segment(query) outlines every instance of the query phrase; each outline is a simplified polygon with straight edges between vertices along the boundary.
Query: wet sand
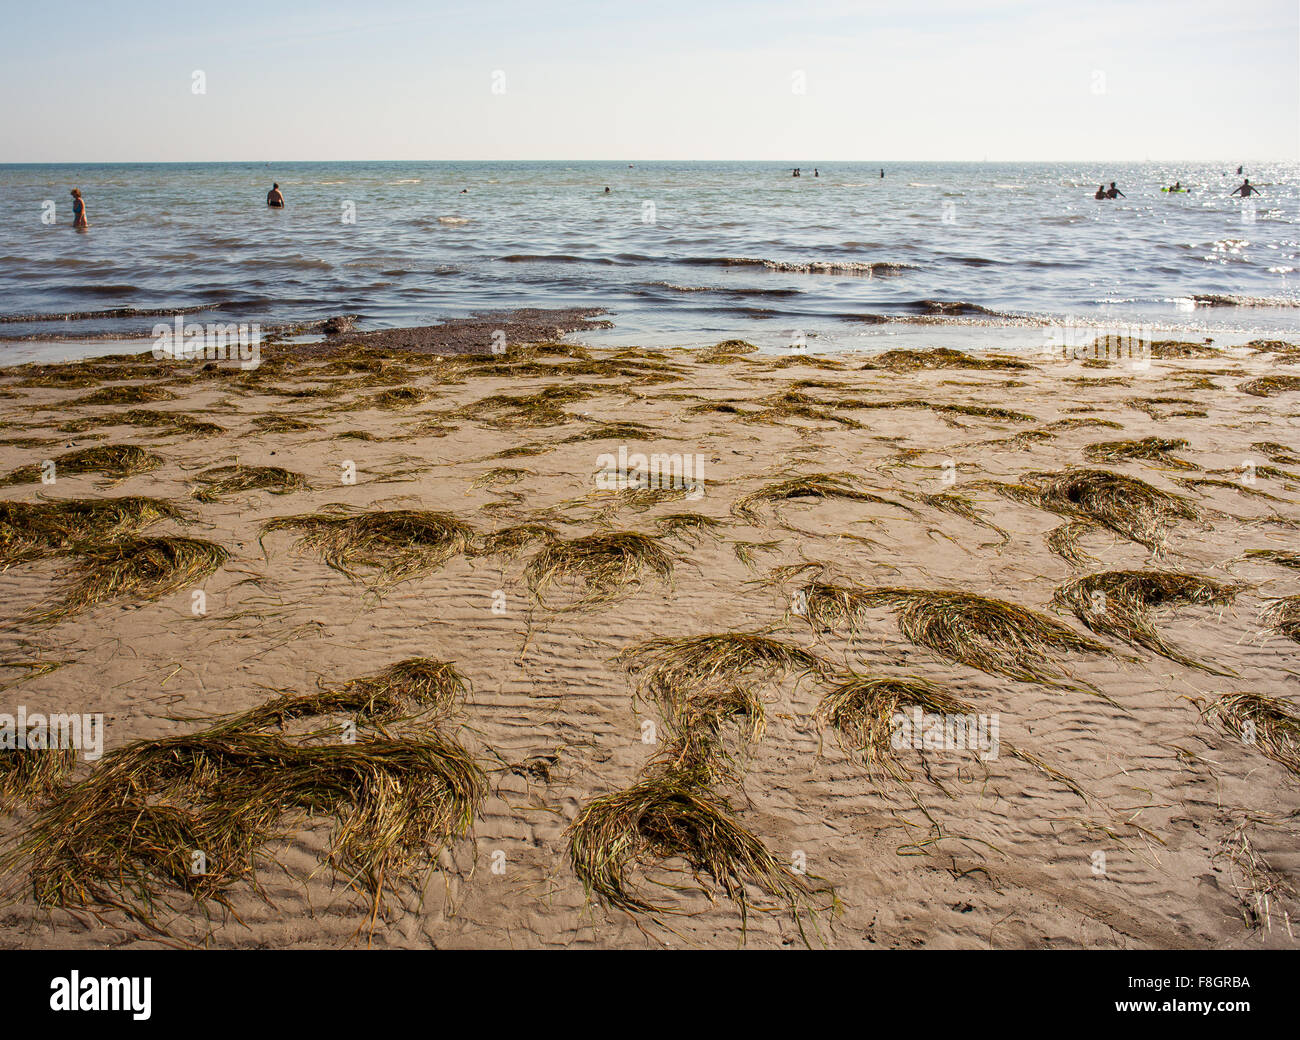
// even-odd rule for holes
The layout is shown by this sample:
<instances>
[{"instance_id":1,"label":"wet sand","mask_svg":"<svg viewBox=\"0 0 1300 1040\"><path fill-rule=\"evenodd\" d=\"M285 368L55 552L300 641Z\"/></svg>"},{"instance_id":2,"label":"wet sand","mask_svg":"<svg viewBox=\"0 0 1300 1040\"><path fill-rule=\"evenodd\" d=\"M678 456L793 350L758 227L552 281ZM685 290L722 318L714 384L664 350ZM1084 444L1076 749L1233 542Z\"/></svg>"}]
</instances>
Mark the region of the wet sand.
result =
<instances>
[{"instance_id":1,"label":"wet sand","mask_svg":"<svg viewBox=\"0 0 1300 1040\"><path fill-rule=\"evenodd\" d=\"M2 710L104 712L107 748L196 731L207 718L259 706L275 691L309 692L419 656L454 662L471 689L449 724L486 770L490 790L468 835L441 854L423 886L394 887L371 927L371 902L326 867L330 821L304 821L267 849L259 874L266 900L238 885L211 921L185 909L165 922L173 941L228 947L737 947L1202 947L1293 946L1300 790L1289 770L1202 717L1197 705L1236 690L1297 702L1297 643L1267 630L1260 615L1270 599L1300 593L1300 571L1242 555L1250 549L1296 550L1300 467L1268 456L1300 453L1300 393L1252 381L1300 374L1292 353L1252 351L1129 362L1034 361L997 367L930 368L855 356L511 348L505 355L437 357L475 347L492 324L345 336L327 349L268 346L253 373L152 359L7 369L0 373L0 474L94 445L137 445L162 457L158 467L117 481L92 473L0 488L4 501L136 495L161 497L189 511L193 524L164 521L145 532L206 538L231 556L203 582L152 601L114 600L50 625L25 618L53 601L67 557L14 565L0 572L1 660L60 662L48 675L1 669ZM827 686L816 674L763 684L767 731L738 753L738 777L721 790L737 820L777 857L835 893L798 923L778 905L743 919L736 904L671 861L634 870L631 883L676 911L656 921L590 899L570 860L565 829L591 800L635 783L657 751L642 723L663 723L658 705L635 693L616 655L651 638L759 630L801 646L843 671L927 679L1000 721L1001 739L1048 763L1057 776L1005 754L987 763L960 751L900 752L912 782L871 774L813 714ZM1027 607L1088 635L1052 595L1068 579L1097 571L1151 567L1248 584L1228 606L1179 605L1154 612L1159 635L1215 673L1098 635L1116 654L1064 655L1071 684L1021 681L975 668L903 637L893 610L877 608L857 632L815 630L794 606L808 581L966 591ZM482 534L530 522L553 524L565 539L624 530L652 534L673 562L669 581L646 573L610 602L574 610L572 589L537 601L524 575L533 553L459 556L391 587L343 575L264 521L338 503L364 509L433 509L453 514ZM1062 516L999 493L992 484L1074 467L1104 468L1188 499L1203 519L1172 524L1161 552L1095 529L1078 541L1093 561L1069 562L1047 545ZM118 946L161 941L121 913L38 908L18 877L17 900L0 909L0 946ZM593 473L618 449L701 458L704 495L639 496L598 490ZM737 515L736 501L781 479L845 473L878 500L794 498ZM308 489L192 497L202 470L237 463L300 473ZM1185 442L1160 459L1090 460L1090 444L1152 437ZM123 416L130 408L178 414L221 430L79 422ZM695 539L665 533L664 516L698 512L721 523ZM157 387L135 404L76 404L102 386ZM546 393L574 390L537 409L488 399ZM22 809L0 823L5 839L22 837L33 817ZM643 423L643 436L599 436L612 423ZM974 512L949 509L942 494L963 495ZM206 614L192 613L194 587L206 593Z\"/></svg>"}]
</instances>

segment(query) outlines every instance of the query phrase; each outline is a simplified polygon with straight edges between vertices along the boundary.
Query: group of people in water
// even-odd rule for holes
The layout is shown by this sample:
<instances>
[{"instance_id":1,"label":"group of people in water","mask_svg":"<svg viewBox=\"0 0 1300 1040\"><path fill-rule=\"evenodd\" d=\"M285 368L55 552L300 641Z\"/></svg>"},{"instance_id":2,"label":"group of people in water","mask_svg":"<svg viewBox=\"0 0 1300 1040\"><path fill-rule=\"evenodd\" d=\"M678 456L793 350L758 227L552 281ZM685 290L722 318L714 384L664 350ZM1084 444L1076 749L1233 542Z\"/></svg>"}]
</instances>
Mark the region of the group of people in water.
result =
<instances>
[{"instance_id":1,"label":"group of people in water","mask_svg":"<svg viewBox=\"0 0 1300 1040\"><path fill-rule=\"evenodd\" d=\"M801 177L801 168L794 168L792 172L792 177ZM820 176L818 168L814 168L814 177L818 177ZM883 179L885 175L883 168L881 168L879 174L880 178Z\"/></svg>"},{"instance_id":2,"label":"group of people in water","mask_svg":"<svg viewBox=\"0 0 1300 1040\"><path fill-rule=\"evenodd\" d=\"M70 191L73 199L74 228L84 229L89 227L85 203L80 189L74 188ZM1128 197L1117 188L1116 182L1112 181L1108 188L1103 184L1099 186L1093 198L1100 200ZM269 208L285 208L285 198L277 182L273 184L265 199ZM1243 199L1253 195L1260 195L1258 188L1250 183L1249 178L1245 177L1242 184L1231 192L1230 196L1240 195ZM1181 185L1181 181L1177 181L1172 185L1161 190L1167 192L1180 192L1187 191ZM801 168L794 168L792 176L801 177ZM819 170L815 167L813 177L820 177ZM604 194L610 194L610 187L605 187ZM1237 173L1242 175L1242 167L1238 167ZM880 169L880 177L884 178L884 170ZM468 189L464 189L461 193L468 193Z\"/></svg>"},{"instance_id":3,"label":"group of people in water","mask_svg":"<svg viewBox=\"0 0 1300 1040\"><path fill-rule=\"evenodd\" d=\"M1113 199L1127 196L1117 188L1116 182L1111 181L1108 189L1104 184L1099 185L1094 197L1098 200ZM1257 187L1251 184L1247 176L1240 185L1230 193L1230 197L1239 195L1243 198L1262 194ZM1189 189L1183 188L1179 179L1172 185L1162 188L1161 192L1180 193L1185 192ZM1241 166L1237 172L1241 173Z\"/></svg>"}]
</instances>

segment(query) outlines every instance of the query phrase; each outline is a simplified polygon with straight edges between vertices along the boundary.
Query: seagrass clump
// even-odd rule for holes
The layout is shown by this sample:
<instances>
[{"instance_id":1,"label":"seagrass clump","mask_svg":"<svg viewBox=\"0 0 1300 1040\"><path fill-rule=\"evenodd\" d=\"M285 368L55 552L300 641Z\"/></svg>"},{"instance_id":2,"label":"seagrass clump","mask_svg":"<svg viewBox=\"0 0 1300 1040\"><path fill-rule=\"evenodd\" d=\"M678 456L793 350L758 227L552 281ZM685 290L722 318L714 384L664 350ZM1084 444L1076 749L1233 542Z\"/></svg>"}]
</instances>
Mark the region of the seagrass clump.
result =
<instances>
[{"instance_id":1,"label":"seagrass clump","mask_svg":"<svg viewBox=\"0 0 1300 1040\"><path fill-rule=\"evenodd\" d=\"M30 619L42 624L60 621L103 603L120 600L150 601L197 584L220 568L230 556L225 548L206 540L172 536L126 536L117 539L76 545L74 558L64 575L61 601L51 610L32 614Z\"/></svg>"},{"instance_id":2,"label":"seagrass clump","mask_svg":"<svg viewBox=\"0 0 1300 1040\"><path fill-rule=\"evenodd\" d=\"M165 461L161 457L134 445L99 445L62 454L52 459L54 479L64 476L91 473L98 473L114 479L121 479L157 468ZM17 468L0 481L1 486L40 482L47 467L34 464Z\"/></svg>"},{"instance_id":3,"label":"seagrass clump","mask_svg":"<svg viewBox=\"0 0 1300 1040\"><path fill-rule=\"evenodd\" d=\"M657 517L654 522L661 535L669 537L676 537L691 543L696 543L703 537L707 536L716 538L721 537L721 531L728 525L725 521L699 513L675 513Z\"/></svg>"},{"instance_id":4,"label":"seagrass clump","mask_svg":"<svg viewBox=\"0 0 1300 1040\"><path fill-rule=\"evenodd\" d=\"M8 813L23 805L35 806L50 799L63 784L75 763L75 751L64 748L0 748L0 812Z\"/></svg>"},{"instance_id":5,"label":"seagrass clump","mask_svg":"<svg viewBox=\"0 0 1300 1040\"><path fill-rule=\"evenodd\" d=\"M760 506L799 500L820 500L835 499L893 506L911 512L910 508L897 501L863 489L860 480L850 473L819 473L799 476L771 483L743 496L733 504L731 511L737 517L751 523L761 522Z\"/></svg>"},{"instance_id":6,"label":"seagrass clump","mask_svg":"<svg viewBox=\"0 0 1300 1040\"><path fill-rule=\"evenodd\" d=\"M901 780L910 779L910 773L900 762L893 746L897 714L918 707L922 712L952 716L966 716L975 714L975 708L953 696L929 681L919 678L868 676L850 672L839 676L820 701L815 713L817 720L832 727L845 750L862 761L870 772L883 772Z\"/></svg>"},{"instance_id":7,"label":"seagrass clump","mask_svg":"<svg viewBox=\"0 0 1300 1040\"><path fill-rule=\"evenodd\" d=\"M555 540L543 545L525 567L525 577L531 592L538 602L551 609L576 610L614 601L639 588L645 578L656 578L667 583L672 577L674 556L653 536L633 530L589 535L568 540ZM548 602L548 594L563 590L569 601L559 608Z\"/></svg>"},{"instance_id":8,"label":"seagrass clump","mask_svg":"<svg viewBox=\"0 0 1300 1040\"><path fill-rule=\"evenodd\" d=\"M66 553L81 543L108 540L140 531L162 520L188 522L187 514L166 500L141 495L98 499L58 499L33 502L0 502L0 567Z\"/></svg>"},{"instance_id":9,"label":"seagrass clump","mask_svg":"<svg viewBox=\"0 0 1300 1040\"><path fill-rule=\"evenodd\" d=\"M978 358L958 350L947 348L935 348L926 350L898 349L883 352L861 366L861 370L887 370L897 372L911 372L941 369L989 370L1011 371L1026 370L1034 367L1028 363L1008 358Z\"/></svg>"},{"instance_id":10,"label":"seagrass clump","mask_svg":"<svg viewBox=\"0 0 1300 1040\"><path fill-rule=\"evenodd\" d=\"M1107 529L1152 551L1163 548L1168 533L1179 521L1200 521L1201 513L1191 501L1183 496L1161 490L1139 479L1100 469L1074 469L1059 472L1027 474L1020 486L1028 492L1028 499L1043 508L1069 518Z\"/></svg>"},{"instance_id":11,"label":"seagrass clump","mask_svg":"<svg viewBox=\"0 0 1300 1040\"><path fill-rule=\"evenodd\" d=\"M1138 440L1121 440L1093 443L1084 448L1084 455L1090 462L1114 464L1130 460L1140 460L1153 462L1171 469L1191 470L1197 468L1192 464L1170 453L1188 447L1188 441L1177 439L1148 437Z\"/></svg>"},{"instance_id":12,"label":"seagrass clump","mask_svg":"<svg viewBox=\"0 0 1300 1040\"><path fill-rule=\"evenodd\" d=\"M1263 755L1281 764L1294 774L1300 776L1300 716L1289 702L1277 698L1243 692L1224 694L1208 704L1203 711L1204 718L1216 722L1223 728Z\"/></svg>"},{"instance_id":13,"label":"seagrass clump","mask_svg":"<svg viewBox=\"0 0 1300 1040\"><path fill-rule=\"evenodd\" d=\"M736 339L730 339L716 344L712 346L698 349L693 352L693 360L697 363L703 364L710 363L725 363L742 359L745 355L757 353L758 348L750 342Z\"/></svg>"},{"instance_id":14,"label":"seagrass clump","mask_svg":"<svg viewBox=\"0 0 1300 1040\"><path fill-rule=\"evenodd\" d=\"M1262 616L1264 621L1273 632L1300 643L1300 594L1272 601L1265 609Z\"/></svg>"},{"instance_id":15,"label":"seagrass clump","mask_svg":"<svg viewBox=\"0 0 1300 1040\"><path fill-rule=\"evenodd\" d=\"M787 674L804 675L825 670L825 664L819 657L794 643L772 637L760 632L731 631L687 637L661 637L640 643L621 652L617 662L634 678L638 691L648 694L671 714L689 701L693 693L705 689L724 689L772 682Z\"/></svg>"},{"instance_id":16,"label":"seagrass clump","mask_svg":"<svg viewBox=\"0 0 1300 1040\"><path fill-rule=\"evenodd\" d=\"M138 742L109 753L91 777L67 789L38 815L15 855L28 861L33 892L39 904L48 907L111 907L161 931L176 889L203 903L226 905L229 888L242 879L254 881L259 849L313 818L333 818L329 861L343 879L356 879L378 905L384 886L420 877L432 855L467 831L487 791L481 770L461 745L433 731L418 737L367 737L350 744L306 745L269 734L215 729L187 737ZM203 868L196 871L194 853L202 853Z\"/></svg>"},{"instance_id":17,"label":"seagrass clump","mask_svg":"<svg viewBox=\"0 0 1300 1040\"><path fill-rule=\"evenodd\" d=\"M972 668L1018 680L1058 686L1068 685L1061 658L1065 653L1110 654L1110 648L1043 614L1000 600L965 592L901 587L839 586L815 583L803 589L807 618L814 627L857 629L865 624L867 611L882 606L895 611L900 632L910 641Z\"/></svg>"},{"instance_id":18,"label":"seagrass clump","mask_svg":"<svg viewBox=\"0 0 1300 1040\"><path fill-rule=\"evenodd\" d=\"M298 696L283 691L267 703L192 734L137 742L110 751L89 778L59 790L37 816L26 838L4 856L0 868L10 873L25 865L36 900L44 907L114 908L165 934L178 892L191 898L206 914L209 901L227 907L231 887L243 879L265 899L256 878L262 848L320 817L334 820L327 859L341 880L368 895L375 920L386 886L419 881L442 850L467 832L488 791L484 773L468 751L436 726L466 694L466 682L451 663L413 657L374 674ZM351 742L320 726L289 734L292 723L346 714L365 727Z\"/></svg>"},{"instance_id":19,"label":"seagrass clump","mask_svg":"<svg viewBox=\"0 0 1300 1040\"><path fill-rule=\"evenodd\" d=\"M272 494L283 495L311 489L304 475L280 467L234 464L206 469L196 475L195 479L199 485L191 493L198 501L208 503L219 501L222 496L253 490L265 490Z\"/></svg>"},{"instance_id":20,"label":"seagrass clump","mask_svg":"<svg viewBox=\"0 0 1300 1040\"><path fill-rule=\"evenodd\" d=\"M1242 558L1256 562L1268 562L1294 569L1300 570L1300 552L1282 550L1261 549L1247 551Z\"/></svg>"},{"instance_id":21,"label":"seagrass clump","mask_svg":"<svg viewBox=\"0 0 1300 1040\"><path fill-rule=\"evenodd\" d=\"M482 556L491 555L501 555L512 560L531 546L549 544L561 540L560 532L553 526L537 522L527 522L501 528L482 536L472 549L472 555Z\"/></svg>"},{"instance_id":22,"label":"seagrass clump","mask_svg":"<svg viewBox=\"0 0 1300 1040\"><path fill-rule=\"evenodd\" d=\"M265 730L274 727L282 728L303 718L344 717L372 726L391 723L399 719L420 718L427 721L435 721L450 714L467 697L468 683L452 663L428 658L411 658L397 663L374 675L352 679L334 686L323 686L309 694L282 693L264 704L221 721L217 727L226 730Z\"/></svg>"},{"instance_id":23,"label":"seagrass clump","mask_svg":"<svg viewBox=\"0 0 1300 1040\"><path fill-rule=\"evenodd\" d=\"M360 570L372 570L380 583L389 584L407 580L438 568L452 558L469 552L475 533L472 527L449 513L425 510L363 511L336 505L315 513L272 518L262 525L263 534L284 530L297 531L299 535L298 549L318 553L328 566L351 578L358 578Z\"/></svg>"},{"instance_id":24,"label":"seagrass clump","mask_svg":"<svg viewBox=\"0 0 1300 1040\"><path fill-rule=\"evenodd\" d=\"M141 404L157 402L175 399L175 395L163 386L150 384L148 385L122 385L103 388L87 395L71 400L68 404L72 406L95 406Z\"/></svg>"},{"instance_id":25,"label":"seagrass clump","mask_svg":"<svg viewBox=\"0 0 1300 1040\"><path fill-rule=\"evenodd\" d=\"M1154 610L1180 605L1227 605L1248 585L1219 582L1197 574L1152 570L1116 570L1087 575L1070 580L1057 589L1053 602L1070 610L1090 630L1148 650L1178 663L1212 672L1219 671L1191 658L1166 641L1156 630L1152 614Z\"/></svg>"},{"instance_id":26,"label":"seagrass clump","mask_svg":"<svg viewBox=\"0 0 1300 1040\"><path fill-rule=\"evenodd\" d=\"M755 904L750 889L756 887L797 914L811 894L807 881L774 856L760 840L737 822L725 802L689 774L664 771L641 780L628 788L596 798L585 805L568 829L570 861L587 892L611 907L635 914L662 915L675 911L651 900L636 888L630 876L635 868L681 860L702 889L705 878L740 907L743 920Z\"/></svg>"},{"instance_id":27,"label":"seagrass clump","mask_svg":"<svg viewBox=\"0 0 1300 1040\"><path fill-rule=\"evenodd\" d=\"M561 439L561 443L573 443L597 440L637 441L653 439L660 434L652 428L643 424L629 421L601 423Z\"/></svg>"},{"instance_id":28,"label":"seagrass clump","mask_svg":"<svg viewBox=\"0 0 1300 1040\"><path fill-rule=\"evenodd\" d=\"M1260 377L1246 382L1239 385L1238 389L1247 394L1260 397L1266 397L1281 393L1293 391L1300 391L1300 376L1282 375Z\"/></svg>"}]
</instances>

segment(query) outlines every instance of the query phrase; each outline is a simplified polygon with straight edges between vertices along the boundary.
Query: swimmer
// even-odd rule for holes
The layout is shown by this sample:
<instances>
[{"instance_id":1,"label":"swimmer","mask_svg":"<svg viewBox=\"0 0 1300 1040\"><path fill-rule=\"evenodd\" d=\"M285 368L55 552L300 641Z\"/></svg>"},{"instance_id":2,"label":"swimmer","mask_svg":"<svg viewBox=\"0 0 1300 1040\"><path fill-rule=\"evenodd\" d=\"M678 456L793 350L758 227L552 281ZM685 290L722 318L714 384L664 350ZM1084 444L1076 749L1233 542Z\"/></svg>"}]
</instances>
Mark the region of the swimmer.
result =
<instances>
[{"instance_id":1,"label":"swimmer","mask_svg":"<svg viewBox=\"0 0 1300 1040\"><path fill-rule=\"evenodd\" d=\"M1253 194L1261 194L1255 186L1250 184L1249 178L1245 178L1242 184L1231 193L1230 196L1240 194L1242 198L1246 198Z\"/></svg>"},{"instance_id":2,"label":"swimmer","mask_svg":"<svg viewBox=\"0 0 1300 1040\"><path fill-rule=\"evenodd\" d=\"M84 229L89 227L84 200L79 189L75 188L70 191L73 199L74 228L80 229Z\"/></svg>"},{"instance_id":3,"label":"swimmer","mask_svg":"<svg viewBox=\"0 0 1300 1040\"><path fill-rule=\"evenodd\" d=\"M279 188L278 183L273 183L273 188L267 193L267 206L273 208L285 208L285 200L283 195Z\"/></svg>"},{"instance_id":4,"label":"swimmer","mask_svg":"<svg viewBox=\"0 0 1300 1040\"><path fill-rule=\"evenodd\" d=\"M1108 190L1105 196L1109 199L1113 199L1119 197L1126 197L1116 186L1116 182L1111 182Z\"/></svg>"}]
</instances>

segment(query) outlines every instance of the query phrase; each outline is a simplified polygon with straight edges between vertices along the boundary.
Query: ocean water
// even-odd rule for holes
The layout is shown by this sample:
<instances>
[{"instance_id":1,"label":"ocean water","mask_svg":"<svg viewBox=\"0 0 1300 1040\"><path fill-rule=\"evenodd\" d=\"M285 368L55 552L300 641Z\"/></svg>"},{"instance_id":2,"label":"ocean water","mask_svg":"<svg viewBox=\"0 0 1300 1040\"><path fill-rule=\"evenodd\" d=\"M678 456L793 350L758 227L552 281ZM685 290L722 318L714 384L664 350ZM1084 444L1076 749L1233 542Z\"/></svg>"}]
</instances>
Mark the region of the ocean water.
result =
<instances>
[{"instance_id":1,"label":"ocean water","mask_svg":"<svg viewBox=\"0 0 1300 1040\"><path fill-rule=\"evenodd\" d=\"M702 344L733 336L775 346L800 335L825 348L867 346L909 329L933 340L993 327L1008 341L1041 338L1041 323L1132 325L1223 338L1294 334L1300 323L1300 164L1244 164L1263 194L1248 205L1231 196L1237 163L1066 164L884 163L850 164L802 162L802 177L772 163L606 162L436 162L0 165L0 339L0 357L25 353L17 339L81 338L148 331L161 316L101 312L212 307L198 319L283 324L354 312L361 328L430 324L445 318L520 307L601 307L615 328L581 338L605 343ZM69 190L82 189L92 227L74 232ZM1100 181L1116 180L1128 198L1099 203L1092 195ZM288 208L269 211L263 200L273 181L280 183ZM1176 196L1158 190L1177 178L1191 191Z\"/></svg>"}]
</instances>

